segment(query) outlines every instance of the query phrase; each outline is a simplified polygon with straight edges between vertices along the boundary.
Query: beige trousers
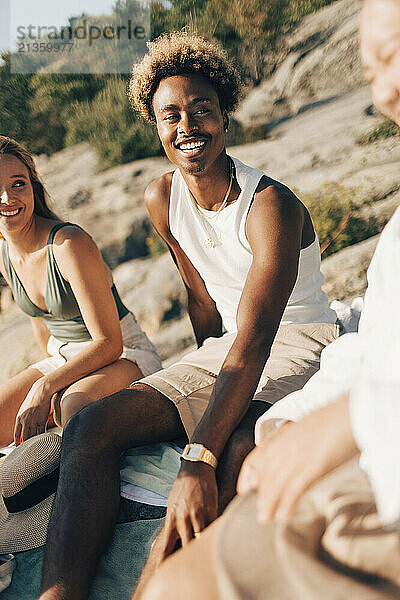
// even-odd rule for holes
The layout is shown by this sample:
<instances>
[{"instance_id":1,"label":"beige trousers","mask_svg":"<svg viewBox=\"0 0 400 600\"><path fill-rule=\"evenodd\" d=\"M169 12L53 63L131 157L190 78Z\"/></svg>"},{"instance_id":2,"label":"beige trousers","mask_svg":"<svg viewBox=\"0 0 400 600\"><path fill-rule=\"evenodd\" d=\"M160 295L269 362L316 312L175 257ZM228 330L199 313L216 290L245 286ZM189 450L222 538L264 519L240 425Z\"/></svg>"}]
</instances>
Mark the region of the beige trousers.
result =
<instances>
[{"instance_id":1,"label":"beige trousers","mask_svg":"<svg viewBox=\"0 0 400 600\"><path fill-rule=\"evenodd\" d=\"M312 487L303 497L293 518L286 523L273 522L262 526L256 521L255 494L236 498L222 517L223 525L220 529L214 548L215 567L221 598L232 600L379 600L400 598L400 531L383 528L379 520L372 492L367 479L354 460L336 470Z\"/></svg>"}]
</instances>

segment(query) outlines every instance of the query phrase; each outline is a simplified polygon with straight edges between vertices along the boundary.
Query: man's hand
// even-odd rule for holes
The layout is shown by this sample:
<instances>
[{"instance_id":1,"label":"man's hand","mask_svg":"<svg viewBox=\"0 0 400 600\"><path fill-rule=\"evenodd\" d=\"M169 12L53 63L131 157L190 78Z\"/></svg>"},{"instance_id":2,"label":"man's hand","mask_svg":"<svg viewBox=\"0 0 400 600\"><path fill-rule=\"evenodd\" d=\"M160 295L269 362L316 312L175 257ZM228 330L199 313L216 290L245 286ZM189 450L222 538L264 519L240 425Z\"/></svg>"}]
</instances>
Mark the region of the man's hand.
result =
<instances>
[{"instance_id":1,"label":"man's hand","mask_svg":"<svg viewBox=\"0 0 400 600\"><path fill-rule=\"evenodd\" d=\"M49 417L52 393L44 376L33 384L17 414L14 432L14 440L16 445L36 435L45 431L46 424Z\"/></svg>"},{"instance_id":2,"label":"man's hand","mask_svg":"<svg viewBox=\"0 0 400 600\"><path fill-rule=\"evenodd\" d=\"M299 499L310 486L329 472L354 456L358 450L351 432L348 405L348 396L344 398L307 416L297 423L289 423L264 437L260 445L246 458L238 479L238 493L244 494L251 490L255 490L257 494L258 519L263 523L273 519L285 520L292 514Z\"/></svg>"},{"instance_id":3,"label":"man's hand","mask_svg":"<svg viewBox=\"0 0 400 600\"><path fill-rule=\"evenodd\" d=\"M195 533L199 533L217 517L218 493L214 469L210 466L201 462L192 463L187 461L182 461L181 469L170 493L168 500L168 508L164 527L163 546L163 559L170 555L175 549L180 539L182 546L184 546L193 539Z\"/></svg>"}]
</instances>

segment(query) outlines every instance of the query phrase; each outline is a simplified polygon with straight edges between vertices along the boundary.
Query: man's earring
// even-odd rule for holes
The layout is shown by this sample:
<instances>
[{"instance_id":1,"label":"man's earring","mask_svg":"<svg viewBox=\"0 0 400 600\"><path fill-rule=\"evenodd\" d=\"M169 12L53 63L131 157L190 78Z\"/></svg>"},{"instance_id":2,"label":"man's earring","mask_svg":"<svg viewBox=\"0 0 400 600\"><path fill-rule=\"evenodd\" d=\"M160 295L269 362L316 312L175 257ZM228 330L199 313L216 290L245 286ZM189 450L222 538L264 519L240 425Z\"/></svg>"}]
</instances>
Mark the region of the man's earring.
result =
<instances>
[{"instance_id":1,"label":"man's earring","mask_svg":"<svg viewBox=\"0 0 400 600\"><path fill-rule=\"evenodd\" d=\"M229 129L228 125L225 125L224 130L225 134L226 133L230 130Z\"/></svg>"}]
</instances>

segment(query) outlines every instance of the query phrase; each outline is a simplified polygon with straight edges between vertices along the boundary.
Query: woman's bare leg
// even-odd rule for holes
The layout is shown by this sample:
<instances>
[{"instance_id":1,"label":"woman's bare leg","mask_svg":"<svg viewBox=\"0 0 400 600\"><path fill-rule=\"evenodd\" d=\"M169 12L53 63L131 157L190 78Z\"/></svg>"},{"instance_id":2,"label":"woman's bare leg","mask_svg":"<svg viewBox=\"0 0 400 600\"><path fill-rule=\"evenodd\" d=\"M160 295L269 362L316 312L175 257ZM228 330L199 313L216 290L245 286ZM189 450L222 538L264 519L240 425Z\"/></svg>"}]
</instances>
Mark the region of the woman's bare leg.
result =
<instances>
[{"instance_id":1,"label":"woman's bare leg","mask_svg":"<svg viewBox=\"0 0 400 600\"><path fill-rule=\"evenodd\" d=\"M62 392L58 394L54 406L54 420L60 427L64 427L70 418L80 410L89 404L95 402L120 390L126 388L133 382L143 377L142 372L136 364L126 359L119 359L113 363L96 371L72 384Z\"/></svg>"},{"instance_id":2,"label":"woman's bare leg","mask_svg":"<svg viewBox=\"0 0 400 600\"><path fill-rule=\"evenodd\" d=\"M140 596L140 600L165 600L170 597L176 600L221 600L218 592L218 588L214 569L213 548L214 541L220 527L221 517L206 529L197 540L191 542L182 550L176 552L161 565ZM133 600L138 597L135 593Z\"/></svg>"},{"instance_id":3,"label":"woman's bare leg","mask_svg":"<svg viewBox=\"0 0 400 600\"><path fill-rule=\"evenodd\" d=\"M0 447L4 447L13 441L13 436L16 416L20 407L34 382L44 376L38 369L28 368L0 386Z\"/></svg>"}]
</instances>

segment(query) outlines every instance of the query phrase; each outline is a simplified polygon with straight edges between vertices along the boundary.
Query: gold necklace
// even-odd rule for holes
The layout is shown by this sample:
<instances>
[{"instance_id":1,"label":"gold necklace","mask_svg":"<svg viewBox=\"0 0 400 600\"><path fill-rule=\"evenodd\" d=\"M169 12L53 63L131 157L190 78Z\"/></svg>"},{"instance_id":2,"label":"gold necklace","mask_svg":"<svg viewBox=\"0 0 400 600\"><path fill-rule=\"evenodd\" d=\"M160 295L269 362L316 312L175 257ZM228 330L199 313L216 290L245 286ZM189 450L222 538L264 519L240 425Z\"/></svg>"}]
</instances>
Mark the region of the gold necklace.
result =
<instances>
[{"instance_id":1,"label":"gold necklace","mask_svg":"<svg viewBox=\"0 0 400 600\"><path fill-rule=\"evenodd\" d=\"M200 219L201 224L205 233L206 237L204 244L207 248L211 248L215 247L215 242L212 238L208 229L206 225L206 221L194 196L189 190L190 195L193 201ZM215 211L213 215L208 218L211 219L217 219L219 214L227 204L230 193L232 188L234 176L233 178L234 173L233 164L230 158L229 160L230 164L230 178L227 190L224 197L221 205L217 211Z\"/></svg>"}]
</instances>

